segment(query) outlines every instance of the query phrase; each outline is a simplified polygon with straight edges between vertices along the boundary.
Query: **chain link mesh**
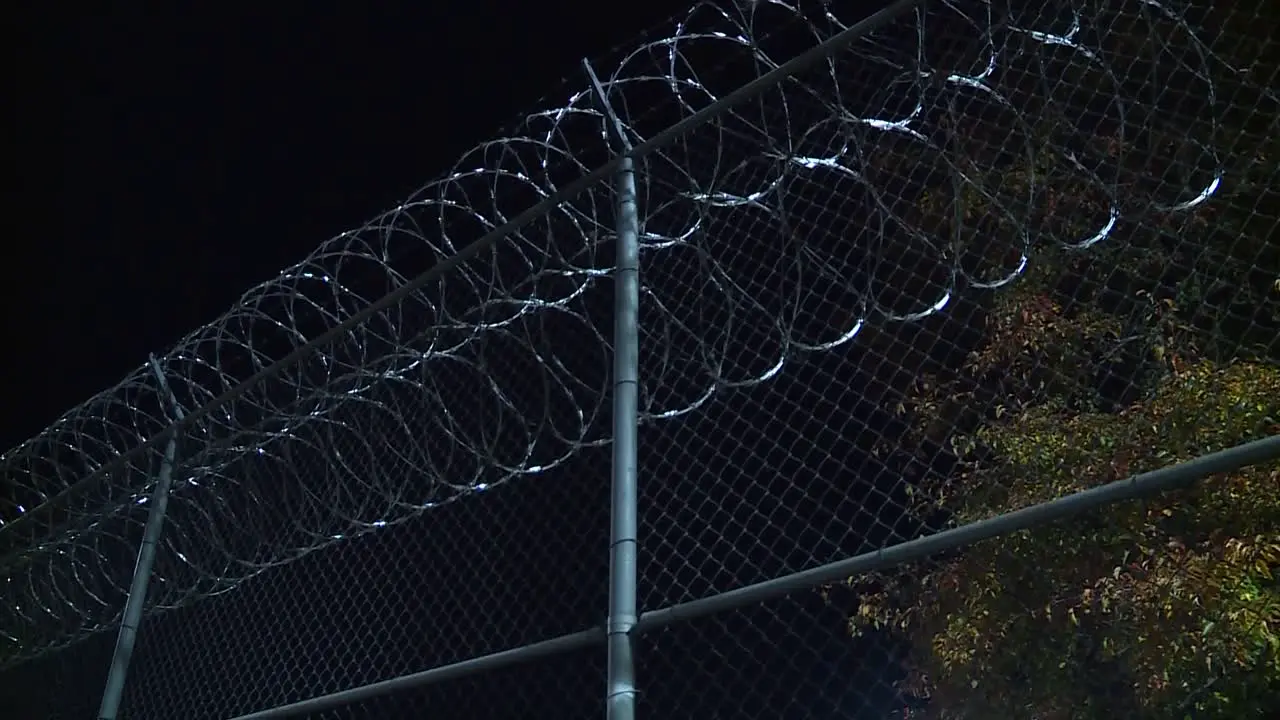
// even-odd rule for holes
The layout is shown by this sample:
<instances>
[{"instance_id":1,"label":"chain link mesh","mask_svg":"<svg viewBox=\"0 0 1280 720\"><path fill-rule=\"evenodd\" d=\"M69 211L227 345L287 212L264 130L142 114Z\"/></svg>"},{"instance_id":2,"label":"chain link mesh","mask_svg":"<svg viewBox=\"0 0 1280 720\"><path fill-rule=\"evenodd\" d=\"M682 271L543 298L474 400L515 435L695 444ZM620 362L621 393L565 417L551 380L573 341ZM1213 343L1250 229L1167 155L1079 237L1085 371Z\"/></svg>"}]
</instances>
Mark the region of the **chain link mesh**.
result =
<instances>
[{"instance_id":1,"label":"chain link mesh","mask_svg":"<svg viewBox=\"0 0 1280 720\"><path fill-rule=\"evenodd\" d=\"M1197 5L1176 0L960 0L897 4L873 29L672 139L666 130L850 26L866 13L839 3L742 2L699 3L662 30L595 66L636 145L662 136L637 162L642 224L640 602L645 611L705 598L964 525L1277 433L1280 428L1280 244L1276 239L1276 5L1268 0ZM566 88L509 134L460 160L456 171L372 224L334 240L160 358L172 401L144 367L0 459L0 473L14 490L1 503L0 669L15 688L48 669L91 695L101 687L161 456L155 441L183 406L176 479L123 707L124 717L230 718L599 626L606 610L613 223L611 188L574 182L611 157L603 123L585 82ZM948 718L1251 717L1280 700L1280 468L1274 463L1231 472L1195 489L1118 505L885 570L639 635L640 712L647 717L919 717ZM600 648L334 708L326 717L601 715L605 688ZM476 254L457 251L553 196L554 207ZM14 707L80 716L73 698L20 693Z\"/></svg>"},{"instance_id":2,"label":"chain link mesh","mask_svg":"<svg viewBox=\"0 0 1280 720\"><path fill-rule=\"evenodd\" d=\"M642 434L646 609L711 596L1030 506L1280 432L1280 243L1277 239L1275 30L1280 6L1239 2L1208 9L1165 3L948 3L931 3L793 81L815 93L787 92L764 102L737 144L706 136L692 165L742 167L703 202L698 239L675 253L650 256L643 272L653 291L642 345L667 360L681 348L685 365L674 373L656 359L642 361L642 385L653 395L677 383L700 407L673 423L650 423ZM863 575L824 590L857 639L832 651L827 616L801 601L748 609L670 633L644 661L646 689L670 693L647 709L651 716L696 717L695 686L727 717L1105 718L1257 717L1280 704L1280 466L1274 462L1227 474L1195 489L1131 503L953 551L934 561ZM677 324L688 332L675 342L659 332ZM788 127L780 140L759 128Z\"/></svg>"}]
</instances>

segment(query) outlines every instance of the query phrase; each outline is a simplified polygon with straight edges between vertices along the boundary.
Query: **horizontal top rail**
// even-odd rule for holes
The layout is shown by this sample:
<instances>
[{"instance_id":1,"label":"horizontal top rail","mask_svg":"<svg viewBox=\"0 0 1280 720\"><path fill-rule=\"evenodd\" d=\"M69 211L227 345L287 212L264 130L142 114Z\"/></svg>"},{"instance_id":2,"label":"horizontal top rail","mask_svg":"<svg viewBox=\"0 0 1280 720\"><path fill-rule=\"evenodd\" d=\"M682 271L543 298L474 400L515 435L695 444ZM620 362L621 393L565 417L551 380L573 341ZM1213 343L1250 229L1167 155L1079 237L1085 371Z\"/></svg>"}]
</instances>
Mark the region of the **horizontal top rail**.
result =
<instances>
[{"instance_id":1,"label":"horizontal top rail","mask_svg":"<svg viewBox=\"0 0 1280 720\"><path fill-rule=\"evenodd\" d=\"M781 598L791 593L808 590L973 545L977 542L1073 517L1111 504L1143 498L1187 487L1210 476L1280 459L1280 436L1273 436L1032 506L1017 511L880 549L709 597L641 613L634 632L649 633L680 623ZM365 700L532 661L604 642L607 636L603 626L512 649L239 716L231 720L276 720L318 713Z\"/></svg>"},{"instance_id":2,"label":"horizontal top rail","mask_svg":"<svg viewBox=\"0 0 1280 720\"><path fill-rule=\"evenodd\" d=\"M836 54L853 40L882 27L920 4L923 0L897 0L889 5L695 112L600 166L568 184L470 244L378 299L203 405L190 411L186 416L57 494L44 503L0 527L0 537L16 533L35 522L42 513L82 492L104 477L121 470L130 463L159 448L172 437L196 426L203 420L247 393L251 389L280 375L311 353L329 346L354 328L410 297L414 293L446 276L595 184L608 180L626 157L638 160L663 147L799 72ZM10 556L0 559L0 566L10 562Z\"/></svg>"}]
</instances>

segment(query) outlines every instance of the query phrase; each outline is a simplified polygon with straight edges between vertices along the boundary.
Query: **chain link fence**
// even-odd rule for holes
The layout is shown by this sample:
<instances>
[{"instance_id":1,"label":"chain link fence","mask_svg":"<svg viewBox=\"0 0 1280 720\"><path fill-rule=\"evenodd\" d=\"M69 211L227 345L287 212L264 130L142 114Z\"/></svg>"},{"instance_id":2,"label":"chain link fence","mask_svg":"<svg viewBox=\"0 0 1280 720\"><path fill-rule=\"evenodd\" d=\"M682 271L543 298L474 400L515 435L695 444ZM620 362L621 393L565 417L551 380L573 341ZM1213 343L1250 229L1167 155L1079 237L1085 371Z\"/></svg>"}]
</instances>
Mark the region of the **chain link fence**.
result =
<instances>
[{"instance_id":1,"label":"chain link fence","mask_svg":"<svg viewBox=\"0 0 1280 720\"><path fill-rule=\"evenodd\" d=\"M614 325L616 114L633 149L640 216L638 531L639 624L632 633L639 718L1257 718L1280 703L1280 247L1277 235L1277 2L898 0L872 13L852 3L702 2L636 43L592 64L606 103L585 76L566 84L504 137L465 156L451 173L377 221L333 240L207 326L0 459L6 492L0 503L0 688L7 717L91 717L103 697L151 507L167 500L119 718L627 717L605 696L620 687L603 649L609 616Z\"/></svg>"}]
</instances>

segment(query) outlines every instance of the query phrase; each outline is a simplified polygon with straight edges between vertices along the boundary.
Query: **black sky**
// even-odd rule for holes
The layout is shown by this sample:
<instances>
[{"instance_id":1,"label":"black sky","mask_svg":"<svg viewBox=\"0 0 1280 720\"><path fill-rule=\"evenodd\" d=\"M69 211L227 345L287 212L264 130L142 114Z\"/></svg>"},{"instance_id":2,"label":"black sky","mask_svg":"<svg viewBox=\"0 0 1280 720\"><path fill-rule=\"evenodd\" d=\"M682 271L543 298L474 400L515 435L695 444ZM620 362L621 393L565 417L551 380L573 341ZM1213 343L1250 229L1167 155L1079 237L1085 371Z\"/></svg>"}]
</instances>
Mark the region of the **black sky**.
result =
<instances>
[{"instance_id":1,"label":"black sky","mask_svg":"<svg viewBox=\"0 0 1280 720\"><path fill-rule=\"evenodd\" d=\"M476 0L460 3L112 5L29 19L19 44L17 175L24 223L10 235L10 277L4 288L6 339L2 373L9 398L0 431L0 446L11 447L202 323L218 317L250 286L275 275L326 239L369 219L444 172L471 146L492 137L578 67L579 58L604 53L685 5L668 1L629 6L562 0L526 4Z\"/></svg>"}]
</instances>

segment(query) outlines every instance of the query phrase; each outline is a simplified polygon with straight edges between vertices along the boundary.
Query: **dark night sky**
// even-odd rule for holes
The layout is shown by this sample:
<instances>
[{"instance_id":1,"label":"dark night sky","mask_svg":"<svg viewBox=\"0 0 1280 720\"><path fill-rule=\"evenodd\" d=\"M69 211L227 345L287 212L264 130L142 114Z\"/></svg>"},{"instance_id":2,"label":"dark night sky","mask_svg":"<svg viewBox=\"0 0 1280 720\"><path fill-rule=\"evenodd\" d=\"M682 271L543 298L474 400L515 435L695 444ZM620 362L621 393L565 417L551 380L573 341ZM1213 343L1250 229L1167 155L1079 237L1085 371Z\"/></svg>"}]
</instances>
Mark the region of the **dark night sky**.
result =
<instances>
[{"instance_id":1,"label":"dark night sky","mask_svg":"<svg viewBox=\"0 0 1280 720\"><path fill-rule=\"evenodd\" d=\"M686 5L682 3L472 2L355 4L288 3L115 6L34 21L21 42L19 189L24 195L24 228L15 235L5 299L6 349L0 356L7 393L0 444L10 448L194 328L222 314L250 285L268 279L327 239L393 206L527 109L563 77L579 72L578 60L604 53ZM838 616L809 607L806 623L765 607L653 640L649 676L667 675L665 701L656 689L653 702L692 717L819 717L885 694L882 654L862 665L852 659ZM293 584L294 599L248 591L243 602L275 604L286 617L259 624L252 608L231 613L212 600L198 622L223 645L215 652L149 663L133 692L173 680L166 663L187 663L185 677L222 673L235 686L240 673L273 672L290 683L294 646L320 670L336 674L318 687L341 687L420 667L429 653L388 654L378 669L359 670L359 644L386 646L386 623L414 617L406 598L429 593L422 578L353 600L319 608L306 598L350 593L354 580L329 580L304 561L282 572L274 588ZM550 567L578 536L591 538L587 573L572 563L557 571L562 583L591 582L556 632L575 630L601 618L604 515L592 511L588 525L539 548L527 548L496 561L489 546L460 549L444 562L516 568ZM603 689L589 661L536 697L537 717L571 716L557 698L597 701ZM101 638L58 677L92 705L104 665L110 640ZM344 562L399 579L397 551L373 539ZM228 686L212 681L189 688L191 707L265 708L266 699L215 705ZM533 684L557 682L557 663L534 668L520 686L502 686L518 703ZM416 712L495 692L475 683L414 706ZM523 600L534 603L567 592L551 580L525 587ZM476 503L486 514L530 515L514 490L507 505ZM768 697L793 697L791 706L759 707L746 690L753 686ZM514 621L535 636L548 636L550 626L494 615L495 628ZM445 537L467 523L440 512L436 532ZM682 678L705 678L707 706L689 704L704 693L696 684L673 691ZM713 643L733 643L735 659L714 658ZM398 711L370 704L370 716L395 716ZM283 687L285 697L306 697L304 686ZM760 661L752 672L735 669L746 658ZM452 577L451 566L436 570L436 583ZM187 621L170 615L165 634ZM321 567L344 559L319 553ZM439 602L455 610L466 595ZM327 651L344 664L316 659ZM501 649L498 636L481 644Z\"/></svg>"},{"instance_id":2,"label":"dark night sky","mask_svg":"<svg viewBox=\"0 0 1280 720\"><path fill-rule=\"evenodd\" d=\"M604 52L667 16L680 3L643 3L625 14L606 4L578 2L506 3L482 0L464 3L393 3L362 6L292 4L96 9L35 20L21 42L19 176L26 228L10 240L23 251L5 286L7 340L3 373L11 398L0 429L0 445L9 447L36 433L63 411L101 390L193 328L222 314L251 284L268 279L328 238L364 222L447 170L464 151L497 133L588 58Z\"/></svg>"}]
</instances>

